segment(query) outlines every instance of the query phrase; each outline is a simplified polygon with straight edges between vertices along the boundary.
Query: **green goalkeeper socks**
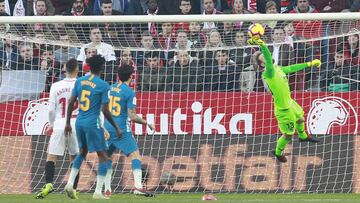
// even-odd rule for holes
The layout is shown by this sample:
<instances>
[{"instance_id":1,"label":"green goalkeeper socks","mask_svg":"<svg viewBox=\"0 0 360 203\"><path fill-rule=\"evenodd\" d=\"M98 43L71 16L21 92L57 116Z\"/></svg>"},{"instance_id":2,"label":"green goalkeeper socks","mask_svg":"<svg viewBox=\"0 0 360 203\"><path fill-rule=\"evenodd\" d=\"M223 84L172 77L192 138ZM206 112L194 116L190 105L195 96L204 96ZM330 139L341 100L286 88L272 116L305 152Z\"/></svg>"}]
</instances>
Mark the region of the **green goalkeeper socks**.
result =
<instances>
[{"instance_id":1,"label":"green goalkeeper socks","mask_svg":"<svg viewBox=\"0 0 360 203\"><path fill-rule=\"evenodd\" d=\"M275 152L276 157L277 156L281 156L282 154L282 152L290 141L291 141L291 139L287 139L283 136L282 136L278 139Z\"/></svg>"},{"instance_id":2,"label":"green goalkeeper socks","mask_svg":"<svg viewBox=\"0 0 360 203\"><path fill-rule=\"evenodd\" d=\"M306 132L305 131L305 126L304 122L301 122L299 125L296 121L295 127L298 133L298 138L302 140L305 140L308 136Z\"/></svg>"}]
</instances>

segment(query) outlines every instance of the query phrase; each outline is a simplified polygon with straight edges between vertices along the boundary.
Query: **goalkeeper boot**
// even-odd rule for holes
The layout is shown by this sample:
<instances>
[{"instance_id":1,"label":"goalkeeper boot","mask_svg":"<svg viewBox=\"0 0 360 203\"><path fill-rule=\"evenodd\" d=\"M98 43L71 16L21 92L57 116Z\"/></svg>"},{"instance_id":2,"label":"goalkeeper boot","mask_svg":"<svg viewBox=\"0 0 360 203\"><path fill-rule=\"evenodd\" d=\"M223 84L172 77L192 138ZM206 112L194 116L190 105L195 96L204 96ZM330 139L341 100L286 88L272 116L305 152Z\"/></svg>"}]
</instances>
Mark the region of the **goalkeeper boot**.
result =
<instances>
[{"instance_id":1,"label":"goalkeeper boot","mask_svg":"<svg viewBox=\"0 0 360 203\"><path fill-rule=\"evenodd\" d=\"M151 197L155 197L155 194L150 192L143 189L137 188L135 188L133 192L135 195L140 196Z\"/></svg>"},{"instance_id":2,"label":"goalkeeper boot","mask_svg":"<svg viewBox=\"0 0 360 203\"><path fill-rule=\"evenodd\" d=\"M69 198L74 199L78 199L77 193L75 189L74 189L72 185L69 185L67 184L64 189L64 190Z\"/></svg>"},{"instance_id":3,"label":"goalkeeper boot","mask_svg":"<svg viewBox=\"0 0 360 203\"><path fill-rule=\"evenodd\" d=\"M49 194L54 191L53 186L53 184L51 183L47 183L46 186L45 184L39 193L38 192L35 198L38 199L42 199L44 198Z\"/></svg>"},{"instance_id":4,"label":"goalkeeper boot","mask_svg":"<svg viewBox=\"0 0 360 203\"><path fill-rule=\"evenodd\" d=\"M277 153L274 151L274 155L279 162L283 163L287 162L287 161L286 157L282 154L280 156L275 154Z\"/></svg>"},{"instance_id":5,"label":"goalkeeper boot","mask_svg":"<svg viewBox=\"0 0 360 203\"><path fill-rule=\"evenodd\" d=\"M299 139L300 142L306 142L315 143L319 143L320 141L320 140L310 135L308 135L306 139Z\"/></svg>"}]
</instances>

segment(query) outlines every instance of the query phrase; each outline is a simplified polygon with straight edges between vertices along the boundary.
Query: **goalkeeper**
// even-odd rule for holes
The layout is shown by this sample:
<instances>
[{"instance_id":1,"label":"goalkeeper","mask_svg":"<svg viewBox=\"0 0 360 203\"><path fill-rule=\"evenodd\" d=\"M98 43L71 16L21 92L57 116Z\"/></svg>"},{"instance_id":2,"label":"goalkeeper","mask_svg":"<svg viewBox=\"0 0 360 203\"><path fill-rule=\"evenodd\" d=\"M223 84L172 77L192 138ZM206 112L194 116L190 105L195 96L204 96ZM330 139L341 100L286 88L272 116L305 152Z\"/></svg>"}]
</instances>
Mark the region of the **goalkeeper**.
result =
<instances>
[{"instance_id":1,"label":"goalkeeper","mask_svg":"<svg viewBox=\"0 0 360 203\"><path fill-rule=\"evenodd\" d=\"M302 141L316 143L321 141L305 133L304 117L303 119L304 112L297 102L291 98L289 85L286 74L296 72L305 69L305 68L314 66L319 68L322 63L318 58L310 62L282 67L274 65L270 51L264 41L260 39L251 38L247 41L251 45L260 45L262 53L258 52L254 54L254 56L259 67L265 67L262 73L262 77L268 86L273 96L275 116L277 120L282 135L278 140L274 154L277 160L281 162L286 162L287 160L283 153L283 151L292 138L296 130L298 134L299 141Z\"/></svg>"}]
</instances>

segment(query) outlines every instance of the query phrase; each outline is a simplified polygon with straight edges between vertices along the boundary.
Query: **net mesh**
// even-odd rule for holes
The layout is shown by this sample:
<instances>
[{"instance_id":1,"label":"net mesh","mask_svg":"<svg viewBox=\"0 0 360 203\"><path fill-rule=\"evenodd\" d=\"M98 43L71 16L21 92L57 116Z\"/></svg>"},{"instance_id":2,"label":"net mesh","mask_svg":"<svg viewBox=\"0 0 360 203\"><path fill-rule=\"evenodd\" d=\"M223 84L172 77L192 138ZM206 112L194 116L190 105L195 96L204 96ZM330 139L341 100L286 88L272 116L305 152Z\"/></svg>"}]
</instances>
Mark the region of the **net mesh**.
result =
<instances>
[{"instance_id":1,"label":"net mesh","mask_svg":"<svg viewBox=\"0 0 360 203\"><path fill-rule=\"evenodd\" d=\"M152 136L147 128L134 124L133 130L143 156L142 160L147 188L159 192L330 192L359 192L359 144L357 135L359 94L359 21L342 21L263 21L266 33L262 38L268 43L276 65L283 66L319 59L323 62L320 69L311 68L288 75L290 87L293 92L293 97L304 109L307 128L310 134L317 135L321 140L321 144L311 145L300 143L295 139L285 150L289 162L280 165L272 158L279 133L273 110L272 98L261 78L261 74L253 54L260 49L246 44L248 26L254 22L227 22L141 23L38 24L4 24L0 26L1 49L0 124L0 193L26 193L38 191L45 184L44 170L49 137L43 135L47 125L48 91L53 83L64 78L63 64L70 58L77 58L81 68L79 76L89 72L85 59L95 54L102 54L107 60L103 78L111 84L117 80L116 73L118 68L125 64L136 66L136 73L131 86L137 91L137 113L148 121L156 123L156 132ZM130 191L133 187L131 160L116 152L114 157L112 189L116 192ZM97 171L97 158L95 154L89 154L85 164L81 167L79 189L85 192L94 191ZM65 156L56 162L55 191L62 191L69 174L69 159ZM162 175L169 172L174 185L164 184Z\"/></svg>"}]
</instances>

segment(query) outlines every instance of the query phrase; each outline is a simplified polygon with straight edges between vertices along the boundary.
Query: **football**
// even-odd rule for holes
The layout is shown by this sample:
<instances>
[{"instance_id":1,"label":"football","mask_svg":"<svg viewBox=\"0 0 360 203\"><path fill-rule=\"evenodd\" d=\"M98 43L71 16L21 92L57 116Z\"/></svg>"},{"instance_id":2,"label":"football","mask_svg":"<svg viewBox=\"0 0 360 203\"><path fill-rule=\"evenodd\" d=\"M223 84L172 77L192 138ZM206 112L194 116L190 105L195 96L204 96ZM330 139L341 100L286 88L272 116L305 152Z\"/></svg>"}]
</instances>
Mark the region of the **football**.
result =
<instances>
[{"instance_id":1,"label":"football","mask_svg":"<svg viewBox=\"0 0 360 203\"><path fill-rule=\"evenodd\" d=\"M160 178L160 182L162 185L166 185L171 186L175 184L176 180L176 176L173 174L169 172L166 171L162 173Z\"/></svg>"},{"instance_id":2,"label":"football","mask_svg":"<svg viewBox=\"0 0 360 203\"><path fill-rule=\"evenodd\" d=\"M256 23L254 24L253 24L249 27L248 32L249 37L252 38L258 39L262 37L264 35L265 31L265 30L261 24L257 23Z\"/></svg>"}]
</instances>

